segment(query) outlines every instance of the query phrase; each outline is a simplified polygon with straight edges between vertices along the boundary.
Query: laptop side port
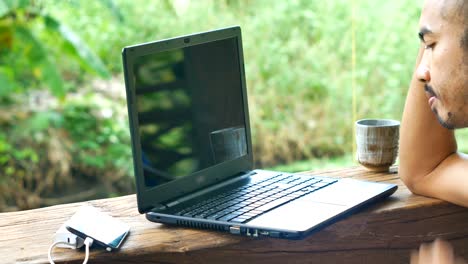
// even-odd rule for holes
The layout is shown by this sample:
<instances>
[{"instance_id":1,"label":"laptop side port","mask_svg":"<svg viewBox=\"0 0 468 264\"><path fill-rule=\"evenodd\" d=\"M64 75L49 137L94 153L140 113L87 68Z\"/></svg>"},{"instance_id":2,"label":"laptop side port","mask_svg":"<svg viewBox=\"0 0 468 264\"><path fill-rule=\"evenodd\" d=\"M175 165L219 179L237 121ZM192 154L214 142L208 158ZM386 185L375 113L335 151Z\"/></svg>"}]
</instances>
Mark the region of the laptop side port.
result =
<instances>
[{"instance_id":1,"label":"laptop side port","mask_svg":"<svg viewBox=\"0 0 468 264\"><path fill-rule=\"evenodd\" d=\"M245 235L246 234L248 236L258 237L259 236L259 232L258 229L248 229L247 227Z\"/></svg>"},{"instance_id":2,"label":"laptop side port","mask_svg":"<svg viewBox=\"0 0 468 264\"><path fill-rule=\"evenodd\" d=\"M258 237L258 230L256 229L254 229L252 236L254 237Z\"/></svg>"},{"instance_id":3,"label":"laptop side port","mask_svg":"<svg viewBox=\"0 0 468 264\"><path fill-rule=\"evenodd\" d=\"M259 233L259 235L265 236L269 236L269 231L264 230L260 230Z\"/></svg>"},{"instance_id":4,"label":"laptop side port","mask_svg":"<svg viewBox=\"0 0 468 264\"><path fill-rule=\"evenodd\" d=\"M241 234L241 230L240 226L230 226L229 229L230 233L233 234L239 235Z\"/></svg>"}]
</instances>

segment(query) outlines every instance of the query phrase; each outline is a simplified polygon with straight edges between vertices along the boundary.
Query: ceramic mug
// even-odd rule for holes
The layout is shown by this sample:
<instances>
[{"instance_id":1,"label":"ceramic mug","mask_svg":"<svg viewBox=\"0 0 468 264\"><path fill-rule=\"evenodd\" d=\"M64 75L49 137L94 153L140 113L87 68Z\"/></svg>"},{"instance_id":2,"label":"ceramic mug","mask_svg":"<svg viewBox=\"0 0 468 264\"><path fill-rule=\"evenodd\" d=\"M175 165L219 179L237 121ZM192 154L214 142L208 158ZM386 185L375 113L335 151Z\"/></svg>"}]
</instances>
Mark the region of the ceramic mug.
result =
<instances>
[{"instance_id":1,"label":"ceramic mug","mask_svg":"<svg viewBox=\"0 0 468 264\"><path fill-rule=\"evenodd\" d=\"M356 121L356 134L357 156L358 162L365 167L373 171L388 171L391 165L395 163L398 154L399 132L400 122L396 120L384 119L364 119Z\"/></svg>"}]
</instances>

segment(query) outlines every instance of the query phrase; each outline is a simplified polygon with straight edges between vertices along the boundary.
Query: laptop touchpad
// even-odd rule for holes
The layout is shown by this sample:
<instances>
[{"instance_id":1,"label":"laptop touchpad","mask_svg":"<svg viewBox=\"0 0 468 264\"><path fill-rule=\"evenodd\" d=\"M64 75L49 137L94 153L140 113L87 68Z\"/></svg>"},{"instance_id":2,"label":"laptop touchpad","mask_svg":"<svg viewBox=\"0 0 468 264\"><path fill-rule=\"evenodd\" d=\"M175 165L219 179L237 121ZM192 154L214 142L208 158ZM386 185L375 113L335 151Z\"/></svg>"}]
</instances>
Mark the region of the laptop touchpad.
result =
<instances>
[{"instance_id":1,"label":"laptop touchpad","mask_svg":"<svg viewBox=\"0 0 468 264\"><path fill-rule=\"evenodd\" d=\"M343 179L338 182L330 186L312 193L304 198L309 201L341 205L352 206L357 205L383 192L388 189L388 185L378 183L354 180L352 179Z\"/></svg>"},{"instance_id":2,"label":"laptop touchpad","mask_svg":"<svg viewBox=\"0 0 468 264\"><path fill-rule=\"evenodd\" d=\"M321 223L329 218L334 216L347 209L347 206L317 202L313 202L307 199L301 198L265 214L258 217L247 223L249 225L260 227L275 229L305 231L316 225Z\"/></svg>"}]
</instances>

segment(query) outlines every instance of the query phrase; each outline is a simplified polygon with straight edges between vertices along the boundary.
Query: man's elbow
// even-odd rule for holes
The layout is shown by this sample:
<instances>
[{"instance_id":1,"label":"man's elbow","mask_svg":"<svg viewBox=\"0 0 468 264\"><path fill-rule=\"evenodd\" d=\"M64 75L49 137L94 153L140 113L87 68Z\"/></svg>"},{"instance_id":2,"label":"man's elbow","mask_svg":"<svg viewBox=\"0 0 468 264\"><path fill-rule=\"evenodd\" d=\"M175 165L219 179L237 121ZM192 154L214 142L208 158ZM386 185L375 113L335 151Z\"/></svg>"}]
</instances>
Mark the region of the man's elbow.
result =
<instances>
[{"instance_id":1,"label":"man's elbow","mask_svg":"<svg viewBox=\"0 0 468 264\"><path fill-rule=\"evenodd\" d=\"M419 184L421 180L424 176L419 173L400 165L399 170L399 176L400 178L409 190L414 194L421 194L420 187L419 189Z\"/></svg>"}]
</instances>

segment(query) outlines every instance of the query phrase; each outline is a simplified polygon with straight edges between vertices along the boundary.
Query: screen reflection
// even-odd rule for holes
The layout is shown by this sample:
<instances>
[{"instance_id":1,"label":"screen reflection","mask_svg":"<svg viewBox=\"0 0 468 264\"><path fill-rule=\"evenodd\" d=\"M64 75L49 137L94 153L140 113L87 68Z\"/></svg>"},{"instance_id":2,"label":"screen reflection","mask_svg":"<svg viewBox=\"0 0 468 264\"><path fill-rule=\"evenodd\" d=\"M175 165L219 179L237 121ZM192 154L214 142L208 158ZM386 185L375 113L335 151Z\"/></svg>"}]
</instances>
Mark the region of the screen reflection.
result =
<instances>
[{"instance_id":1,"label":"screen reflection","mask_svg":"<svg viewBox=\"0 0 468 264\"><path fill-rule=\"evenodd\" d=\"M133 64L133 71L139 127L138 131L141 145L145 182L147 186L156 186L196 172L220 163L238 158L247 154L247 146L239 60L236 39L232 38L138 57Z\"/></svg>"}]
</instances>

